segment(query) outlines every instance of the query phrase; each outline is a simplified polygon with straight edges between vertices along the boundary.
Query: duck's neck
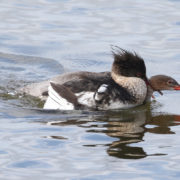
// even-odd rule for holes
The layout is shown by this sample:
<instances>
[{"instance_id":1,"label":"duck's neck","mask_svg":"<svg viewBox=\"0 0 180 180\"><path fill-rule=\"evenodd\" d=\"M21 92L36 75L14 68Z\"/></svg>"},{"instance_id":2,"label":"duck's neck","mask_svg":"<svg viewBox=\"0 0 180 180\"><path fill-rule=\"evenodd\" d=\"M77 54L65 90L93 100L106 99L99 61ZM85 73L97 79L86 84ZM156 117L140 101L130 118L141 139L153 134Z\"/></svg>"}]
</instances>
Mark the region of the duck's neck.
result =
<instances>
[{"instance_id":1,"label":"duck's neck","mask_svg":"<svg viewBox=\"0 0 180 180\"><path fill-rule=\"evenodd\" d=\"M135 97L137 105L138 104L142 104L144 101L146 97L147 93L147 87L145 83L142 79L134 77L127 77L118 75L112 72L111 75L113 80L118 84L123 87L127 89L129 93Z\"/></svg>"},{"instance_id":2,"label":"duck's neck","mask_svg":"<svg viewBox=\"0 0 180 180\"><path fill-rule=\"evenodd\" d=\"M151 101L151 97L152 97L154 91L153 90L149 85L147 89L147 94L144 102L150 102Z\"/></svg>"}]
</instances>

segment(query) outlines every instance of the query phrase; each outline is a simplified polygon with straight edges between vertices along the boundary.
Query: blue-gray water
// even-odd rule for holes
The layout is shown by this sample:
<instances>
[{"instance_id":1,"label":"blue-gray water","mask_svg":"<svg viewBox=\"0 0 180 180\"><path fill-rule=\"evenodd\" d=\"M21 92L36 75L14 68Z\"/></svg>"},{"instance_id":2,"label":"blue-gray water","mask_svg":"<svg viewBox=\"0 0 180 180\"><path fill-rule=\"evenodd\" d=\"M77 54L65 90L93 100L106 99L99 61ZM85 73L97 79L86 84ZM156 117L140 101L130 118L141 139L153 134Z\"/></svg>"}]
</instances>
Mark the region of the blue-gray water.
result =
<instances>
[{"instance_id":1,"label":"blue-gray water","mask_svg":"<svg viewBox=\"0 0 180 180\"><path fill-rule=\"evenodd\" d=\"M149 77L156 74L165 74L173 77L180 83L180 1L174 0L151 0L147 1L139 0L116 0L112 1L106 0L33 0L29 1L23 0L1 0L0 5L0 126L0 179L44 179L139 179L147 180L158 179L180 179L180 173L180 111L179 104L180 92L165 92L163 96L156 94L156 100L149 104L128 110L120 111L102 112L80 111L42 111L40 102L34 99L21 97L13 95L16 89L32 82L44 80L62 72L79 70L98 71L110 70L112 59L110 45L117 45L123 48L138 52L145 60Z\"/></svg>"}]
</instances>

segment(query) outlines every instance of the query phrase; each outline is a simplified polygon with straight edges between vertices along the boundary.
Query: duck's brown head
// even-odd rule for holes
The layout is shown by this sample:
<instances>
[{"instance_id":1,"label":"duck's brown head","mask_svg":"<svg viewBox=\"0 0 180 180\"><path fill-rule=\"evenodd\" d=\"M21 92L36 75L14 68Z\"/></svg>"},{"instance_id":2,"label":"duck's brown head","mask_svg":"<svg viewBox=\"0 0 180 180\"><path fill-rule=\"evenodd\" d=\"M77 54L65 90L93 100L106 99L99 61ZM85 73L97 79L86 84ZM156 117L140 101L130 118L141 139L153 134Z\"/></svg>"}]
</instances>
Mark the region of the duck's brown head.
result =
<instances>
[{"instance_id":1,"label":"duck's brown head","mask_svg":"<svg viewBox=\"0 0 180 180\"><path fill-rule=\"evenodd\" d=\"M150 81L151 86L152 86L154 91L169 90L180 90L180 85L176 80L169 76L163 75L154 75L156 76L152 76L149 81Z\"/></svg>"}]
</instances>

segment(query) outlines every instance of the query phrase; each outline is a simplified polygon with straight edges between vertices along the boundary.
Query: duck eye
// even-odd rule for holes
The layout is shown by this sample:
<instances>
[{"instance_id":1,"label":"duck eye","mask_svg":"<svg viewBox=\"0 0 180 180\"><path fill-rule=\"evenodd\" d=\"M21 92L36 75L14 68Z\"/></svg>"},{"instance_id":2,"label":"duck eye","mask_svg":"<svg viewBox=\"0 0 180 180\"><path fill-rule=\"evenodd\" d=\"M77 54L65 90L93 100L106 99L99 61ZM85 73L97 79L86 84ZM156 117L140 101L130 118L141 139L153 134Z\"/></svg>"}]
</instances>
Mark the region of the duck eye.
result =
<instances>
[{"instance_id":1,"label":"duck eye","mask_svg":"<svg viewBox=\"0 0 180 180\"><path fill-rule=\"evenodd\" d=\"M174 85L174 81L170 80L169 81L168 79L167 84L171 86Z\"/></svg>"}]
</instances>

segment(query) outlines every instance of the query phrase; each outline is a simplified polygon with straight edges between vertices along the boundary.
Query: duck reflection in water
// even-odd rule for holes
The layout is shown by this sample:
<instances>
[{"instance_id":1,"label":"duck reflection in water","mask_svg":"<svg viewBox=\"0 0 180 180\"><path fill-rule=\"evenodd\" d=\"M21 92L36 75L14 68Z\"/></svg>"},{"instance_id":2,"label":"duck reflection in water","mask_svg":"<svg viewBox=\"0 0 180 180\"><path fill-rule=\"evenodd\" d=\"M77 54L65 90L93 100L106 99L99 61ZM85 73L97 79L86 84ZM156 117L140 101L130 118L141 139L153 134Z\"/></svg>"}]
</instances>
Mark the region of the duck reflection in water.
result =
<instances>
[{"instance_id":1,"label":"duck reflection in water","mask_svg":"<svg viewBox=\"0 0 180 180\"><path fill-rule=\"evenodd\" d=\"M153 154L147 154L144 150L142 146L138 146L138 143L144 141L143 139L145 134L147 133L160 134L172 134L176 133L171 130L171 126L175 126L180 124L177 121L178 118L180 121L180 116L176 115L157 114L152 116L150 112L148 111L140 111L138 112L132 113L128 113L124 116L126 116L126 120L121 121L115 120L114 122L112 117L111 116L109 123L108 121L108 126L107 135L112 137L116 137L120 139L117 141L112 142L112 143L107 150L108 154L111 156L113 156L125 159L136 159L143 158L147 156L151 156L166 155L158 152Z\"/></svg>"},{"instance_id":2,"label":"duck reflection in water","mask_svg":"<svg viewBox=\"0 0 180 180\"><path fill-rule=\"evenodd\" d=\"M110 137L119 139L115 141L114 140L110 143L106 144L99 144L99 140L97 144L95 139L93 144L84 144L84 146L95 147L101 145L107 147L107 152L110 156L114 156L118 158L127 159L137 159L144 158L150 156L167 155L158 152L151 154L146 153L143 148L139 143L146 140L143 139L146 133L161 134L172 134L176 133L171 130L171 126L176 126L180 124L180 116L178 115L158 114L154 114L151 109L153 104L149 104L142 107L138 107L130 110L114 111L105 112L105 114L96 116L97 115L88 116L86 121L84 117L81 119L79 116L76 120L74 117L72 121L71 119L64 121L58 121L48 122L49 125L57 125L62 126L75 125L82 128L87 128L86 133L102 133ZM57 136L53 136L50 138L61 139ZM101 126L98 125L101 124Z\"/></svg>"}]
</instances>

